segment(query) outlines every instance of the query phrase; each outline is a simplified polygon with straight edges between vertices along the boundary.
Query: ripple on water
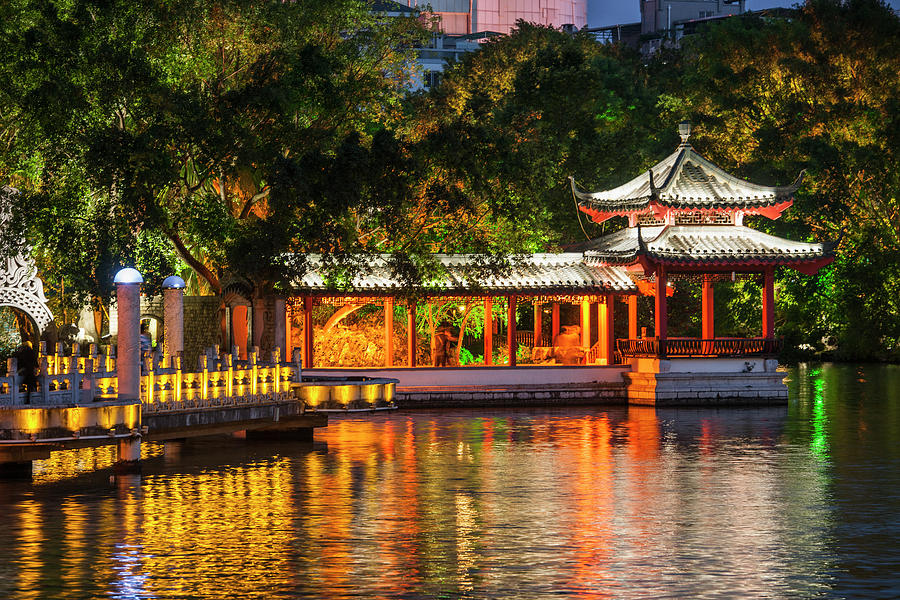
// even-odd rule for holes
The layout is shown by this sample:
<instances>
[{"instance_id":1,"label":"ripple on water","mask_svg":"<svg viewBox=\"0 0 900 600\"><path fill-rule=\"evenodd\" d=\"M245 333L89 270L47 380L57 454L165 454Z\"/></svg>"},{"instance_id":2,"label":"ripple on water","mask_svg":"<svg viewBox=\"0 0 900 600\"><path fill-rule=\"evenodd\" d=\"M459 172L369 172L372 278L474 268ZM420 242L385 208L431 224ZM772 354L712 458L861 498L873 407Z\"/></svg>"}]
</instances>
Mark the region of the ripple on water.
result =
<instances>
[{"instance_id":1,"label":"ripple on water","mask_svg":"<svg viewBox=\"0 0 900 600\"><path fill-rule=\"evenodd\" d=\"M900 371L866 366L863 378L855 367L829 366L792 372L790 406L734 410L659 410L643 408L396 413L358 419L335 418L314 444L251 444L225 437L173 445L145 444L143 481L110 480L112 455L108 449L59 453L37 465L34 483L0 483L0 597L5 598L483 598L900 598L896 568L900 561L896 540L900 531L900 405Z\"/></svg>"}]
</instances>

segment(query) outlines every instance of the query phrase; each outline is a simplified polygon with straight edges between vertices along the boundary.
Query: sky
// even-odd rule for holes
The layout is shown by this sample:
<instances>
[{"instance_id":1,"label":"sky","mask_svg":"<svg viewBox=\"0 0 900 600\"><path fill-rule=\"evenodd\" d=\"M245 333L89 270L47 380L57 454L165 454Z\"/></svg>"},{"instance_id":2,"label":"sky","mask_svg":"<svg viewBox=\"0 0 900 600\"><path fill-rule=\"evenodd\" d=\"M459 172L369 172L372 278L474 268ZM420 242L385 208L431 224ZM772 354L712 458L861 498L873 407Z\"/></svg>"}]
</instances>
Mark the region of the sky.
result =
<instances>
[{"instance_id":1,"label":"sky","mask_svg":"<svg viewBox=\"0 0 900 600\"><path fill-rule=\"evenodd\" d=\"M588 24L591 28L617 24L640 22L640 0L588 0ZM775 7L790 7L797 3L797 0L747 0L747 10L756 10ZM896 9L900 9L900 0L889 0L887 4Z\"/></svg>"}]
</instances>

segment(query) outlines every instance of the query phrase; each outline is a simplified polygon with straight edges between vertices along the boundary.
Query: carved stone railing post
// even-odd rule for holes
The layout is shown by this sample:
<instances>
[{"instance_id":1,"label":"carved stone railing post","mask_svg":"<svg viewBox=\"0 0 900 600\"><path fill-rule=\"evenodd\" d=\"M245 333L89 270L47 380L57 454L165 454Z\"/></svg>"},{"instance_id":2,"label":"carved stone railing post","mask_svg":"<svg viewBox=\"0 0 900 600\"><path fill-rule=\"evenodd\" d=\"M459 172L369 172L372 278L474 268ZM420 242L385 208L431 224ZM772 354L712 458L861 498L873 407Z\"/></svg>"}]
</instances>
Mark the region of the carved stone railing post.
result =
<instances>
[{"instance_id":1,"label":"carved stone railing post","mask_svg":"<svg viewBox=\"0 0 900 600\"><path fill-rule=\"evenodd\" d=\"M258 368L257 359L259 350L258 346L254 346L248 355L250 379L250 393L254 395L257 394L258 386Z\"/></svg>"},{"instance_id":2,"label":"carved stone railing post","mask_svg":"<svg viewBox=\"0 0 900 600\"><path fill-rule=\"evenodd\" d=\"M7 358L7 372L10 379L10 400L11 404L15 405L19 403L18 397L20 393L19 390L20 384L18 374L18 369L17 360L15 357Z\"/></svg>"},{"instance_id":3,"label":"carved stone railing post","mask_svg":"<svg viewBox=\"0 0 900 600\"><path fill-rule=\"evenodd\" d=\"M281 354L280 349L276 347L272 353L272 362L274 367L273 386L273 390L276 395L281 392Z\"/></svg>"}]
</instances>

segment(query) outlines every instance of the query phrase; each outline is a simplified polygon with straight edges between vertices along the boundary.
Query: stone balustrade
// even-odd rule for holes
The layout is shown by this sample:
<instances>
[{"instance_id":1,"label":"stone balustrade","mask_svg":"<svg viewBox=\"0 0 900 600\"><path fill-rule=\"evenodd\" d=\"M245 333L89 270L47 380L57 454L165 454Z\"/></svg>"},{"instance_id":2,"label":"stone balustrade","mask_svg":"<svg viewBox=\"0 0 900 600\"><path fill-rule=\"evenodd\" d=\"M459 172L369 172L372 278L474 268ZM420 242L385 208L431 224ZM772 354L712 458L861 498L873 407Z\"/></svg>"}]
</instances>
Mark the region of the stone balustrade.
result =
<instances>
[{"instance_id":1,"label":"stone balustrade","mask_svg":"<svg viewBox=\"0 0 900 600\"><path fill-rule=\"evenodd\" d=\"M184 370L182 355L170 356L154 353L144 356L140 381L140 399L146 410L162 410L183 407L282 399L292 394L290 384L300 381L301 366L298 357L291 363L282 362L279 350L272 351L269 362L260 362L258 348L251 349L245 361L238 360L237 347L230 353L220 355L217 347L211 347L200 357L197 371ZM39 350L40 373L37 378L37 388L30 395L23 389L24 378L17 373L18 367L15 357L8 360L6 377L0 377L0 405L13 406L28 403L38 406L80 405L116 399L118 394L115 347L102 354L93 343L84 356L76 343L70 356L65 355L61 344L57 346L55 354L48 354L43 342Z\"/></svg>"}]
</instances>

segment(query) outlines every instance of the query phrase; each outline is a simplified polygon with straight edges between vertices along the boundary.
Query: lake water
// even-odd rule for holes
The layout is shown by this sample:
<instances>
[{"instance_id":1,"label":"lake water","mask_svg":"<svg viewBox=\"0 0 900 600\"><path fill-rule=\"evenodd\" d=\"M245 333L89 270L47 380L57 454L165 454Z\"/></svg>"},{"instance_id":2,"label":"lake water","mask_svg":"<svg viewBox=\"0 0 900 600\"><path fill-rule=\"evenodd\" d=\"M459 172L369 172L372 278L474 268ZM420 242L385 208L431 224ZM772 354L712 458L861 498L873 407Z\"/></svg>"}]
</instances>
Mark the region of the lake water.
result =
<instances>
[{"instance_id":1,"label":"lake water","mask_svg":"<svg viewBox=\"0 0 900 600\"><path fill-rule=\"evenodd\" d=\"M61 452L36 464L34 482L0 482L0 598L198 598L900 598L900 366L809 366L790 371L790 406L747 409L574 408L569 410L401 412L356 418L334 418L312 446L293 442L262 443L222 437L167 446L145 443L143 478L111 478L112 449Z\"/></svg>"}]
</instances>

